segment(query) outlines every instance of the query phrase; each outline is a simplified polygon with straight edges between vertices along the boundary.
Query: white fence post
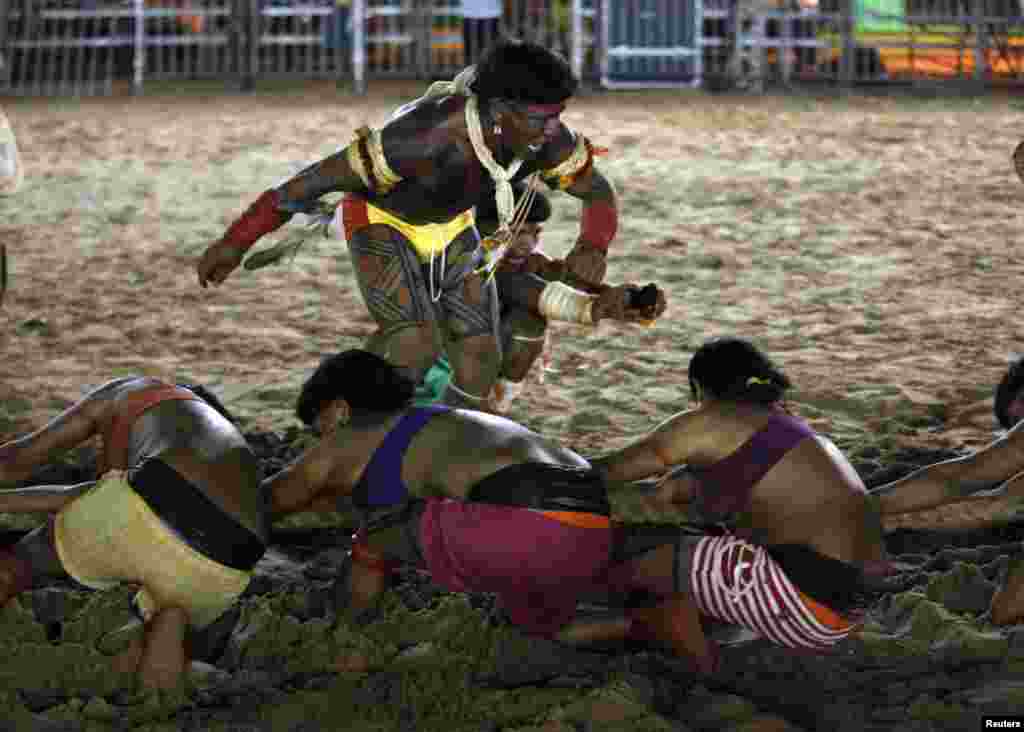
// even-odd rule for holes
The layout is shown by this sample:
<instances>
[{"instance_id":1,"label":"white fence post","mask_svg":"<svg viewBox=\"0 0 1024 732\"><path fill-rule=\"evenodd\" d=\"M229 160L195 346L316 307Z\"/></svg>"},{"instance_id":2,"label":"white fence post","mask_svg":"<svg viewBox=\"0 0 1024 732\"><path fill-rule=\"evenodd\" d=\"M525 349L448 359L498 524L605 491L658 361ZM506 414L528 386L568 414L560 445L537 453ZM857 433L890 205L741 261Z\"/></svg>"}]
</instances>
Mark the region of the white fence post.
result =
<instances>
[{"instance_id":1,"label":"white fence post","mask_svg":"<svg viewBox=\"0 0 1024 732\"><path fill-rule=\"evenodd\" d=\"M573 73L578 79L582 78L583 60L584 52L583 45L583 13L582 0L572 0L571 17L571 36L572 40L571 55L571 65Z\"/></svg>"},{"instance_id":2,"label":"white fence post","mask_svg":"<svg viewBox=\"0 0 1024 732\"><path fill-rule=\"evenodd\" d=\"M365 0L354 0L351 7L352 37L352 54L353 82L356 93L365 94L367 89L366 78L366 38L365 27L366 11Z\"/></svg>"},{"instance_id":3,"label":"white fence post","mask_svg":"<svg viewBox=\"0 0 1024 732\"><path fill-rule=\"evenodd\" d=\"M140 95L142 91L145 66L146 54L145 31L145 0L134 0L134 14L135 20L134 39L132 92Z\"/></svg>"}]
</instances>

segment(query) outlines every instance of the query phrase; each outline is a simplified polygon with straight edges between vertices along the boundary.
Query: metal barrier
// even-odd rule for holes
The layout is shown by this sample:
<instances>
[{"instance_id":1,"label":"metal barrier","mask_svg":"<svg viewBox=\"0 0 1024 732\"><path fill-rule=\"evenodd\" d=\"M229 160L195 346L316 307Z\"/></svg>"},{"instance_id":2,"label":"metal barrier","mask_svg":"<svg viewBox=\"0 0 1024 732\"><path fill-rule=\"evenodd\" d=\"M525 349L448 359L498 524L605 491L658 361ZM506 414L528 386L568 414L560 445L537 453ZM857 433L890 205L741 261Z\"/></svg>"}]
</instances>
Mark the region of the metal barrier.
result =
<instances>
[{"instance_id":1,"label":"metal barrier","mask_svg":"<svg viewBox=\"0 0 1024 732\"><path fill-rule=\"evenodd\" d=\"M804 7L770 8L756 5L763 0L744 0L728 5L726 0L706 0L717 5L706 15L704 47L722 49L710 64L705 50L705 78L723 74L735 81L759 84L772 79L787 84L796 82L865 83L910 83L944 81L988 84L1024 81L1024 19L1016 0L825 0L801 0ZM709 14L726 25L713 34L707 33ZM738 58L753 59L749 69L736 67Z\"/></svg>"},{"instance_id":2,"label":"metal barrier","mask_svg":"<svg viewBox=\"0 0 1024 732\"><path fill-rule=\"evenodd\" d=\"M603 36L606 40L602 63L601 83L608 88L670 86L692 86L700 83L702 70L702 0L683 3L678 0L622 0L610 3L603 14Z\"/></svg>"},{"instance_id":3,"label":"metal barrier","mask_svg":"<svg viewBox=\"0 0 1024 732\"><path fill-rule=\"evenodd\" d=\"M132 69L132 49L136 41L131 25L132 7L119 0L94 0L90 2L69 2L62 0L14 0L0 4L0 54L2 61L0 88L7 93L60 95L110 93L114 77L130 75Z\"/></svg>"},{"instance_id":4,"label":"metal barrier","mask_svg":"<svg viewBox=\"0 0 1024 732\"><path fill-rule=\"evenodd\" d=\"M460 0L0 0L0 94L111 94L116 82L125 82L138 93L149 80L223 78L250 88L261 78L334 78L364 88L368 78L449 78L466 65ZM593 46L595 13L590 0L507 0L501 31L540 42L571 56L580 72L597 67Z\"/></svg>"},{"instance_id":5,"label":"metal barrier","mask_svg":"<svg viewBox=\"0 0 1024 732\"><path fill-rule=\"evenodd\" d=\"M799 0L727 0L507 0L500 28L510 35L533 39L567 55L578 75L609 87L711 84L718 78L745 76L756 81L853 83L932 80L1021 81L1024 74L1024 17L1018 0ZM459 0L0 0L0 94L107 95L124 86L140 93L148 80L212 78L248 86L263 78L352 80L359 91L375 78L450 78L467 63ZM738 59L751 68L736 71Z\"/></svg>"},{"instance_id":6,"label":"metal barrier","mask_svg":"<svg viewBox=\"0 0 1024 732\"><path fill-rule=\"evenodd\" d=\"M240 32L237 23L238 9L231 0L147 0L133 19L135 32L141 34L139 45L135 47L136 72L132 83L138 91L146 80L213 78L225 76L238 69Z\"/></svg>"}]
</instances>

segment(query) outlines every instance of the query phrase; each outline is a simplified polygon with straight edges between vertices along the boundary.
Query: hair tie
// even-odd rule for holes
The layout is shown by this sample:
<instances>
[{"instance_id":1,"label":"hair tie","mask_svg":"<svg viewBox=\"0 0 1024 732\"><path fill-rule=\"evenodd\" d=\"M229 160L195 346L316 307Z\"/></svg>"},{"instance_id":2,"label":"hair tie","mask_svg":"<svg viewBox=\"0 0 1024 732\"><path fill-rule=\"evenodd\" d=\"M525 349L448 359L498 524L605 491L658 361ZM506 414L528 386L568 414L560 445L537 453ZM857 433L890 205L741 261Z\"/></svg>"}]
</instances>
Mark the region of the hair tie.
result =
<instances>
[{"instance_id":1,"label":"hair tie","mask_svg":"<svg viewBox=\"0 0 1024 732\"><path fill-rule=\"evenodd\" d=\"M759 385L772 385L773 381L770 379L765 379L753 376L748 378L746 382L746 386Z\"/></svg>"}]
</instances>

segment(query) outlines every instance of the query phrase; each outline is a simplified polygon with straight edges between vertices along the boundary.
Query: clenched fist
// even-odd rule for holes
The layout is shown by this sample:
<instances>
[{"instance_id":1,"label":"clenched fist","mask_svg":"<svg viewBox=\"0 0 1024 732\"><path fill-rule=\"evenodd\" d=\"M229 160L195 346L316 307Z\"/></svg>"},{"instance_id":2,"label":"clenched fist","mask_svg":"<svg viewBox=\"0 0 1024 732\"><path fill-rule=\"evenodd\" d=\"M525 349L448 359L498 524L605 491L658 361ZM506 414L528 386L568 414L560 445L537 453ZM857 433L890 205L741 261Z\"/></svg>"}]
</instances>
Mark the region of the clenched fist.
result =
<instances>
[{"instance_id":1,"label":"clenched fist","mask_svg":"<svg viewBox=\"0 0 1024 732\"><path fill-rule=\"evenodd\" d=\"M652 321L662 314L668 305L663 291L651 284L642 289L630 283L604 289L593 303L591 314L593 322L597 323L602 317L625 322L635 322L640 323ZM653 292L653 297L649 294Z\"/></svg>"},{"instance_id":2,"label":"clenched fist","mask_svg":"<svg viewBox=\"0 0 1024 732\"><path fill-rule=\"evenodd\" d=\"M244 255L238 248L227 245L221 240L208 247L197 263L196 267L200 285L205 288L209 282L218 286L226 279L229 274L241 264Z\"/></svg>"}]
</instances>

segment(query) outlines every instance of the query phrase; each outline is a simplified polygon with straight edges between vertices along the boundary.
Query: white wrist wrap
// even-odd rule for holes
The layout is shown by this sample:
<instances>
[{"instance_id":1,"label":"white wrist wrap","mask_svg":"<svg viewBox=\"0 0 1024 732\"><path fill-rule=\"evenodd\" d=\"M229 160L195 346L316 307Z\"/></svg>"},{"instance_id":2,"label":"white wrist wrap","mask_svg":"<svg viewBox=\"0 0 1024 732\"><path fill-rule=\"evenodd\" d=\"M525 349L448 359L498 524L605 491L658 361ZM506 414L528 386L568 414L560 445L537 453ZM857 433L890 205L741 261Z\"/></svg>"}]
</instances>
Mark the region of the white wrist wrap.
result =
<instances>
[{"instance_id":1,"label":"white wrist wrap","mask_svg":"<svg viewBox=\"0 0 1024 732\"><path fill-rule=\"evenodd\" d=\"M538 305L538 309L541 315L550 320L569 322L592 325L592 305L596 297L575 289L561 282L554 281L547 284L541 294Z\"/></svg>"}]
</instances>

